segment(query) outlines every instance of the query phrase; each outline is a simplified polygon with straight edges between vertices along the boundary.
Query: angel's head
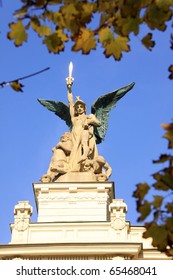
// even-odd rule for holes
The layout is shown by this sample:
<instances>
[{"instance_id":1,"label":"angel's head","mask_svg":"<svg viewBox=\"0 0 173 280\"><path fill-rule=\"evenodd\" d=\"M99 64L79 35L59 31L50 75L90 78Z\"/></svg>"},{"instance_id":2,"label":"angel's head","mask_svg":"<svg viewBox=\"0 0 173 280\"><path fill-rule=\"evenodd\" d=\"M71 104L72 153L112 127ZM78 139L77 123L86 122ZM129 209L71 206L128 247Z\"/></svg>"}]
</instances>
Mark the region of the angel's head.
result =
<instances>
[{"instance_id":1,"label":"angel's head","mask_svg":"<svg viewBox=\"0 0 173 280\"><path fill-rule=\"evenodd\" d=\"M82 115L80 114L86 113L87 109L86 104L85 105L84 101L81 100L79 96L77 96L77 100L74 105L75 110L75 114L78 115Z\"/></svg>"}]
</instances>

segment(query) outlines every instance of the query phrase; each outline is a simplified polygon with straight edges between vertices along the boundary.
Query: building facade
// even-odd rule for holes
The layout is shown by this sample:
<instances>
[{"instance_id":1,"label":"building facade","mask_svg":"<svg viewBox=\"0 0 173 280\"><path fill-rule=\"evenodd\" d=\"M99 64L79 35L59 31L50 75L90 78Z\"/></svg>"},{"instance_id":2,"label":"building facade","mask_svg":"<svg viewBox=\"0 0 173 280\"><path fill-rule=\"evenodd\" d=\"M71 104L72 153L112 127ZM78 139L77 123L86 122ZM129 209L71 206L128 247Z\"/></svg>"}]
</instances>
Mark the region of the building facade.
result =
<instances>
[{"instance_id":1,"label":"building facade","mask_svg":"<svg viewBox=\"0 0 173 280\"><path fill-rule=\"evenodd\" d=\"M51 183L45 183L34 183L33 187L38 214L37 222L31 222L31 217L33 209L28 201L19 201L14 210L14 223L11 224L11 243L4 245L0 245L0 260L14 260L18 259L27 260L121 260L160 260L169 259L165 254L161 253L151 245L152 239L144 239L142 236L145 228L141 226L133 226L126 220L127 206L123 199L116 199L114 193L114 182L73 182L67 183L63 182Z\"/></svg>"}]
</instances>

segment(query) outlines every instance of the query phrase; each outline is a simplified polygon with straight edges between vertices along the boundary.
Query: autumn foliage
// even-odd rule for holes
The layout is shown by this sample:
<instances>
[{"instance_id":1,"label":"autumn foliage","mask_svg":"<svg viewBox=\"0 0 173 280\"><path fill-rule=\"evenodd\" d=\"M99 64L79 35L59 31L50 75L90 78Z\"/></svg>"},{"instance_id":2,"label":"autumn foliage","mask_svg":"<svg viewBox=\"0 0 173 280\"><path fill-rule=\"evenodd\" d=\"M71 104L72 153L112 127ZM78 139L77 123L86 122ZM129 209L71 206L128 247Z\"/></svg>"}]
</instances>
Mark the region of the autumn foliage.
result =
<instances>
[{"instance_id":1,"label":"autumn foliage","mask_svg":"<svg viewBox=\"0 0 173 280\"><path fill-rule=\"evenodd\" d=\"M96 50L98 45L102 46L105 57L112 57L116 60L120 60L122 56L123 52L128 52L131 50L130 45L132 35L138 36L143 46L145 46L150 52L155 45L153 38L153 30L165 31L167 27L167 22L172 19L172 14L173 0L115 0L111 1L101 0L80 0L21 0L23 6L14 13L16 21L9 24L10 30L8 33L8 38L14 41L15 46L20 46L28 40L29 29L35 31L42 39L42 43L45 44L49 52L57 54L63 51L67 42L72 42L72 51L76 52L80 51L84 54L89 54L91 50ZM146 31L146 34L143 35L140 28L144 24L150 32ZM169 68L170 73L169 78L173 79L173 64ZM170 44L173 50L173 38L171 33Z\"/></svg>"},{"instance_id":2,"label":"autumn foliage","mask_svg":"<svg viewBox=\"0 0 173 280\"><path fill-rule=\"evenodd\" d=\"M138 183L137 188L132 195L136 198L137 206L137 210L140 215L138 219L139 223L145 221L146 219L151 221L145 223L146 230L144 234L144 238L153 237L152 245L157 248L161 251L165 252L169 256L173 256L173 154L162 154L158 160L153 161L154 164L160 164L166 166L153 175L154 182L151 187L147 183L139 184ZM168 148L173 150L173 123L168 124L162 124L162 126L166 131L163 137L168 140ZM147 197L152 194L152 199L150 201ZM156 195L152 193L155 193L156 191Z\"/></svg>"}]
</instances>

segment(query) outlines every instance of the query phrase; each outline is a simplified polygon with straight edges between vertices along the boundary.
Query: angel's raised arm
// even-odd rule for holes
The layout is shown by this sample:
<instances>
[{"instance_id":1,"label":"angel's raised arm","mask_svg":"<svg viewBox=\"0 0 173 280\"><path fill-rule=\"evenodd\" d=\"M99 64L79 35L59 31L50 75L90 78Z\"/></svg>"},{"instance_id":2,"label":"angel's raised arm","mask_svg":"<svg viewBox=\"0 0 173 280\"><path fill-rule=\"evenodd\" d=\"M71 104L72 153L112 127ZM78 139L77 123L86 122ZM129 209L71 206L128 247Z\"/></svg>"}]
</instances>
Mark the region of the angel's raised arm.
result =
<instances>
[{"instance_id":1,"label":"angel's raised arm","mask_svg":"<svg viewBox=\"0 0 173 280\"><path fill-rule=\"evenodd\" d=\"M71 88L72 84L71 84L67 82L67 87L68 91L67 94L69 105L70 112L71 118L74 117L75 113L74 106L74 100Z\"/></svg>"}]
</instances>

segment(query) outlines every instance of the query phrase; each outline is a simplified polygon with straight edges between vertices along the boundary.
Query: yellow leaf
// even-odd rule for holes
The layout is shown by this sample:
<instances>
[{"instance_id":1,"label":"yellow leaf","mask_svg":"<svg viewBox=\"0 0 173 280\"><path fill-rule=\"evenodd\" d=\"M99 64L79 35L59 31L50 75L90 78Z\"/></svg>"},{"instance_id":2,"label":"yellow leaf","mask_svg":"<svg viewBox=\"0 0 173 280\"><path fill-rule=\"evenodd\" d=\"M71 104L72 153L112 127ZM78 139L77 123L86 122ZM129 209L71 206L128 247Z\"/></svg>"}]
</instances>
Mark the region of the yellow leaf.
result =
<instances>
[{"instance_id":1,"label":"yellow leaf","mask_svg":"<svg viewBox=\"0 0 173 280\"><path fill-rule=\"evenodd\" d=\"M76 9L75 4L71 3L69 4L67 4L61 7L60 12L62 12L62 14L63 14L65 18L70 20L76 16L74 15L78 15L79 13L80 12Z\"/></svg>"},{"instance_id":2,"label":"yellow leaf","mask_svg":"<svg viewBox=\"0 0 173 280\"><path fill-rule=\"evenodd\" d=\"M122 52L124 51L128 52L130 49L128 45L125 43L129 41L127 40L129 39L121 37L117 37L116 39L111 41L106 47L105 45L105 49L104 53L106 56L107 57L113 56L116 60L120 60L122 56Z\"/></svg>"},{"instance_id":3,"label":"yellow leaf","mask_svg":"<svg viewBox=\"0 0 173 280\"><path fill-rule=\"evenodd\" d=\"M45 39L43 41L44 44L46 44L49 51L49 52L58 53L64 50L64 42L67 41L68 41L68 39L67 35L63 33L63 31L59 29L60 30L58 30L52 34L45 37Z\"/></svg>"},{"instance_id":4,"label":"yellow leaf","mask_svg":"<svg viewBox=\"0 0 173 280\"><path fill-rule=\"evenodd\" d=\"M37 32L39 37L46 36L50 35L51 31L51 30L48 26L42 25L41 25L39 20L36 16L34 17L33 17L31 21L31 25L33 29L33 30Z\"/></svg>"},{"instance_id":5,"label":"yellow leaf","mask_svg":"<svg viewBox=\"0 0 173 280\"><path fill-rule=\"evenodd\" d=\"M24 25L23 25L21 20L19 20L15 23L10 23L9 26L11 29L11 30L7 35L8 39L13 40L14 40L14 44L17 46L21 46L25 40L26 42L27 40L27 36L28 38L27 32L26 34L25 29Z\"/></svg>"},{"instance_id":6,"label":"yellow leaf","mask_svg":"<svg viewBox=\"0 0 173 280\"><path fill-rule=\"evenodd\" d=\"M22 87L23 89L23 85L21 84L17 81L13 81L10 85L12 88L14 90L18 92L23 92Z\"/></svg>"},{"instance_id":7,"label":"yellow leaf","mask_svg":"<svg viewBox=\"0 0 173 280\"><path fill-rule=\"evenodd\" d=\"M99 42L101 42L103 47L105 49L104 53L106 57L108 57L113 56L116 60L120 60L122 56L122 51L126 52L130 51L130 48L128 44L126 43L130 40L126 37L119 36L116 38L114 38L114 35L113 35L108 27L104 28L102 28L99 32Z\"/></svg>"},{"instance_id":8,"label":"yellow leaf","mask_svg":"<svg viewBox=\"0 0 173 280\"><path fill-rule=\"evenodd\" d=\"M173 0L155 0L157 6L162 9L165 10L163 9L167 9L172 6L173 6Z\"/></svg>"},{"instance_id":9,"label":"yellow leaf","mask_svg":"<svg viewBox=\"0 0 173 280\"><path fill-rule=\"evenodd\" d=\"M74 37L75 45L73 45L72 50L77 52L81 50L83 54L89 54L89 53L92 49L96 49L96 41L94 37L94 32L89 29L87 29L81 28L80 31L79 36Z\"/></svg>"},{"instance_id":10,"label":"yellow leaf","mask_svg":"<svg viewBox=\"0 0 173 280\"><path fill-rule=\"evenodd\" d=\"M102 28L99 32L98 34L99 36L99 42L104 43L102 44L106 44L108 43L112 40L114 40L114 37L112 33L111 32L109 27L104 27L106 28Z\"/></svg>"}]
</instances>

